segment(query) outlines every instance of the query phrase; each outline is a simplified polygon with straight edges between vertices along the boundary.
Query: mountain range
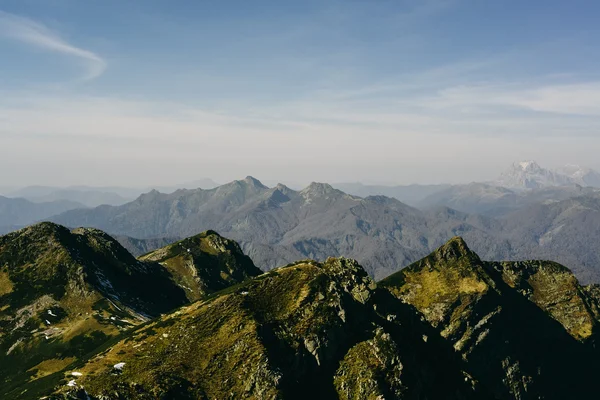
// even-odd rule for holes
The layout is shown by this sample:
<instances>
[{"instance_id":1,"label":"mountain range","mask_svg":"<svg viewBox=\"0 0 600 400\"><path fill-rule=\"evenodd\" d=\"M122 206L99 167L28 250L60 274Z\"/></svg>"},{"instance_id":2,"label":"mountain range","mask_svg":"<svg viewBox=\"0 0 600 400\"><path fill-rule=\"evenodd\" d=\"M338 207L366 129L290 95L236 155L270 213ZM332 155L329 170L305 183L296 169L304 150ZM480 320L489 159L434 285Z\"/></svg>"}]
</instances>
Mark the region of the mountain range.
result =
<instances>
[{"instance_id":1,"label":"mountain range","mask_svg":"<svg viewBox=\"0 0 600 400\"><path fill-rule=\"evenodd\" d=\"M595 224L600 215L600 194L592 189L577 189L580 196L558 201L527 204L499 218L461 212L451 208L438 206L428 210L419 210L392 198L377 196L362 198L346 194L326 184L314 183L299 192L280 185L269 189L251 176L210 190L181 190L168 194L152 191L127 204L118 207L102 206L92 209L70 210L49 220L68 226L91 226L114 234L135 254L141 254L154 248L151 244L164 245L160 238L181 238L209 229L214 229L238 242L263 271L306 257L322 261L331 256L343 256L357 259L374 279L381 279L424 256L451 237L458 235L465 237L477 252L489 260L544 258L570 265L583 282L600 282L600 258L595 248L600 238Z\"/></svg>"},{"instance_id":2,"label":"mountain range","mask_svg":"<svg viewBox=\"0 0 600 400\"><path fill-rule=\"evenodd\" d=\"M582 282L600 282L599 261L593 240L599 237L592 221L596 221L598 189L569 182L568 186L551 186L536 188L507 188L488 183L394 187L349 185L354 194L348 194L327 184L314 183L302 190L293 190L281 184L268 188L252 177L211 189L180 189L168 194L153 190L118 206L104 205L86 209L82 203L66 200L38 203L16 198L0 198L0 233L5 233L41 220L51 220L70 226L90 226L105 230L117 238L133 254L140 255L185 237L210 229L215 229L236 240L264 271L300 258L312 258L322 261L331 255L353 257L363 264L372 277L381 279L425 255L454 235L463 235L481 255L491 260L545 258L570 265ZM86 202L97 200L114 188L73 187L62 192L46 187L31 187L21 193L34 197L72 194L76 198L92 192ZM518 182L542 182L536 176L550 177L567 176L543 169L533 162L515 163L511 170L530 176ZM589 181L594 173L583 168L568 167L569 176ZM372 190L390 195L357 196L356 191L367 194ZM412 207L399 201L397 197L408 199L419 207Z\"/></svg>"},{"instance_id":3,"label":"mountain range","mask_svg":"<svg viewBox=\"0 0 600 400\"><path fill-rule=\"evenodd\" d=\"M510 188L527 189L536 189L555 186L579 185L584 186L600 187L600 173L588 168L582 167L575 165L566 165L558 171L555 171L543 168L534 161L523 161L515 163L501 175L495 183L498 186Z\"/></svg>"},{"instance_id":4,"label":"mountain range","mask_svg":"<svg viewBox=\"0 0 600 400\"><path fill-rule=\"evenodd\" d=\"M596 285L582 286L565 266L547 261L484 262L457 236L419 261L380 282L374 282L354 259L330 258L323 262L301 260L262 274L236 243L210 230L155 251L136 260L108 234L88 227L71 230L51 223L43 223L0 237L0 397L14 399L197 399L250 398L273 399L489 399L508 400L594 398L600 389L595 373L600 359L596 345L600 315L600 288Z\"/></svg>"},{"instance_id":5,"label":"mountain range","mask_svg":"<svg viewBox=\"0 0 600 400\"><path fill-rule=\"evenodd\" d=\"M60 213L65 211L84 207L83 204L69 200L59 200L41 203L35 203L22 198L11 198L0 196L0 234L8 232Z\"/></svg>"},{"instance_id":6,"label":"mountain range","mask_svg":"<svg viewBox=\"0 0 600 400\"><path fill-rule=\"evenodd\" d=\"M210 189L219 185L209 178L205 178L175 185L167 185L139 188L117 187L72 186L66 187L40 186L29 186L17 189L13 188L3 190L3 194L7 197L14 198L22 198L37 203L41 203L65 200L76 202L86 207L95 207L101 205L121 205L133 200L142 194L151 190L158 190L164 192L172 192L184 188L199 188Z\"/></svg>"}]
</instances>

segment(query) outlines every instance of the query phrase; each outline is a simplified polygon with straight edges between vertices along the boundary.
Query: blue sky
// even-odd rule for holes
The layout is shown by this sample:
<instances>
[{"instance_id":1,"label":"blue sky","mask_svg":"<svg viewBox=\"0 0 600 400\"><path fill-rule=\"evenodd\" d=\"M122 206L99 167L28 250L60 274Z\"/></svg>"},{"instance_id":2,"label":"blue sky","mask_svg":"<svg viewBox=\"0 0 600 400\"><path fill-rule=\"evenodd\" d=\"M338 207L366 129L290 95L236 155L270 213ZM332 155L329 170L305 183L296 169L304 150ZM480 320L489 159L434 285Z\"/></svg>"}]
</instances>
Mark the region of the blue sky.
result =
<instances>
[{"instance_id":1,"label":"blue sky","mask_svg":"<svg viewBox=\"0 0 600 400\"><path fill-rule=\"evenodd\" d=\"M572 162L600 169L596 153L600 146L600 4L596 1L369 0L348 1L154 1L0 0L0 169L17 171L0 181L0 185L29 184L141 185L187 181L206 176L222 182L251 174L268 181L307 182L314 180L402 183L464 182L491 179L515 159L534 159L552 168Z\"/></svg>"}]
</instances>

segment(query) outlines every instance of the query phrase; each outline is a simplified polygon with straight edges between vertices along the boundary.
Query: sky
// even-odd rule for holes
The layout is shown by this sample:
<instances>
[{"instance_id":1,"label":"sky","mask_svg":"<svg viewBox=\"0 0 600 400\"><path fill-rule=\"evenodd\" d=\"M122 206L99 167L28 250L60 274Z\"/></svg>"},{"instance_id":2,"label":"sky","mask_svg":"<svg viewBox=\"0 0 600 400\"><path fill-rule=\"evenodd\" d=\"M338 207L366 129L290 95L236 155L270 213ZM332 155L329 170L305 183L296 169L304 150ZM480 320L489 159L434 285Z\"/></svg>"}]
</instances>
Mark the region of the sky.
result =
<instances>
[{"instance_id":1,"label":"sky","mask_svg":"<svg viewBox=\"0 0 600 400\"><path fill-rule=\"evenodd\" d=\"M378 0L228 1L0 0L0 171L0 186L43 184L63 186L76 184L138 186L184 182L209 177L220 183L251 175L263 180L296 183L315 181L401 184L420 183L457 183L493 179L513 162L530 158L551 169L569 163L600 169L600 41L600 2L576 0Z\"/></svg>"}]
</instances>

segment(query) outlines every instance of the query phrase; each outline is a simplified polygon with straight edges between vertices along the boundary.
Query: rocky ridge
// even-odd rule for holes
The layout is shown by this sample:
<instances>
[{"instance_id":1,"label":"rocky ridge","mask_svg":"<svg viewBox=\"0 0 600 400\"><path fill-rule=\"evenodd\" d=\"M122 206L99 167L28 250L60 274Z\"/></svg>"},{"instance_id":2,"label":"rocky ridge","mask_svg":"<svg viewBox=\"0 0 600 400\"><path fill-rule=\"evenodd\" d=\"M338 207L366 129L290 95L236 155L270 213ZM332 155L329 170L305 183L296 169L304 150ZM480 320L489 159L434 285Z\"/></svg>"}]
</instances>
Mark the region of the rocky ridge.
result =
<instances>
[{"instance_id":1,"label":"rocky ridge","mask_svg":"<svg viewBox=\"0 0 600 400\"><path fill-rule=\"evenodd\" d=\"M85 357L89 352L122 335L129 330L177 307L189 303L187 290L178 283L193 273L198 280L205 280L204 292L212 292L222 287L211 287L212 280L204 279L205 268L185 273L167 269L157 262L137 260L110 236L99 230L88 228L69 229L50 223L42 223L0 237L0 379L0 397L13 398L25 383L31 388L57 380L57 372ZM251 262L244 257L236 246L215 234L210 234L211 240L218 244L206 255L208 264L224 252L223 260L231 274L227 278L231 284L241 282L249 271L258 271ZM203 239L197 238L195 243L189 243L196 257L202 259L203 250L192 246L205 248ZM237 260L243 261L242 273L235 272Z\"/></svg>"}]
</instances>

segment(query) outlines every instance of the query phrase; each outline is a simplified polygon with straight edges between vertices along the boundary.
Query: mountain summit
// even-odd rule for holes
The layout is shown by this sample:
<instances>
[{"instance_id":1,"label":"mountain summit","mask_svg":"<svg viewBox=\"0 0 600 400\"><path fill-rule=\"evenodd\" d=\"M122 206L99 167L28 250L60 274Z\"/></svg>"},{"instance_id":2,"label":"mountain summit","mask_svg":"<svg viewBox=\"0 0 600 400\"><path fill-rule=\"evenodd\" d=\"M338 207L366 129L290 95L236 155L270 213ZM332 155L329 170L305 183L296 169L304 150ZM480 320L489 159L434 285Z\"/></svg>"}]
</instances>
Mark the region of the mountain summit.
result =
<instances>
[{"instance_id":1,"label":"mountain summit","mask_svg":"<svg viewBox=\"0 0 600 400\"><path fill-rule=\"evenodd\" d=\"M500 176L496 183L500 186L511 188L532 189L536 189L553 186L562 186L574 184L575 180L559 173L543 168L536 161L523 161L516 162Z\"/></svg>"},{"instance_id":2,"label":"mountain summit","mask_svg":"<svg viewBox=\"0 0 600 400\"><path fill-rule=\"evenodd\" d=\"M516 189L539 189L549 187L577 185L586 186L600 187L600 173L588 168L581 167L576 165L567 165L558 171L547 169L542 167L534 160L516 162L502 174L494 183L499 186Z\"/></svg>"},{"instance_id":3,"label":"mountain summit","mask_svg":"<svg viewBox=\"0 0 600 400\"><path fill-rule=\"evenodd\" d=\"M600 320L597 308L596 287L581 287L569 269L555 263L544 261L498 262L485 262L469 249L462 239L454 238L427 257L380 282L378 286L387 288L393 295L416 308L450 342L475 373L475 378L493 392L496 399L551 399L584 398L595 390L590 365L597 365L598 354L595 348Z\"/></svg>"}]
</instances>

